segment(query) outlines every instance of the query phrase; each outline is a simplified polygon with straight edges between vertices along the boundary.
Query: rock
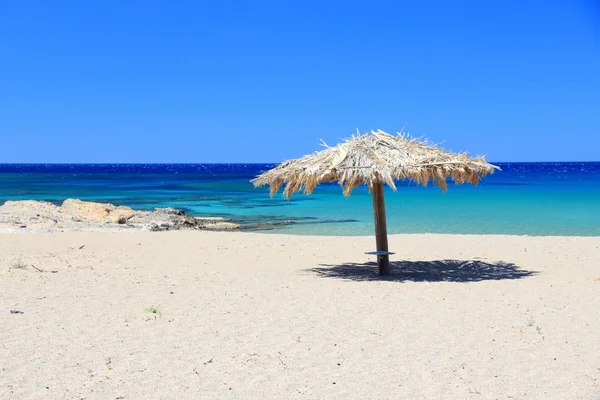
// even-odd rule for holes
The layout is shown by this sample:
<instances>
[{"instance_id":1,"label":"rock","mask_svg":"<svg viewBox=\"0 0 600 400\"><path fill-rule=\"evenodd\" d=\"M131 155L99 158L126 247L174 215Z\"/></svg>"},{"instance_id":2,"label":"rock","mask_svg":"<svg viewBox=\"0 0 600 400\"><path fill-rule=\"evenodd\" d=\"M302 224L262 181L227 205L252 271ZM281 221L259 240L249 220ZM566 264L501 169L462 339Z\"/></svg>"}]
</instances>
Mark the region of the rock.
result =
<instances>
[{"instance_id":1,"label":"rock","mask_svg":"<svg viewBox=\"0 0 600 400\"><path fill-rule=\"evenodd\" d=\"M23 201L7 201L0 207L2 211L9 212L14 212L25 213L29 214L33 216L40 216L46 214L58 212L59 207L49 202L41 201L25 200Z\"/></svg>"},{"instance_id":2,"label":"rock","mask_svg":"<svg viewBox=\"0 0 600 400\"><path fill-rule=\"evenodd\" d=\"M198 224L194 220L194 219L181 210L170 208L158 208L151 212L139 212L127 222L129 223L146 225L150 226L150 230L169 230L185 228L196 228Z\"/></svg>"},{"instance_id":3,"label":"rock","mask_svg":"<svg viewBox=\"0 0 600 400\"><path fill-rule=\"evenodd\" d=\"M165 231L170 230L170 229L172 226L166 223L159 224L155 223L150 223L149 228L150 231Z\"/></svg>"},{"instance_id":4,"label":"rock","mask_svg":"<svg viewBox=\"0 0 600 400\"><path fill-rule=\"evenodd\" d=\"M76 199L66 199L60 208L60 213L69 215L76 220L94 222L108 222L117 223L121 220L125 222L136 214L134 210L128 207L121 206L119 207L109 204L98 203L83 201Z\"/></svg>"},{"instance_id":5,"label":"rock","mask_svg":"<svg viewBox=\"0 0 600 400\"><path fill-rule=\"evenodd\" d=\"M223 218L217 217L196 217L195 219L201 228L201 229L216 230L231 230L240 229L243 227L239 224L233 223Z\"/></svg>"},{"instance_id":6,"label":"rock","mask_svg":"<svg viewBox=\"0 0 600 400\"><path fill-rule=\"evenodd\" d=\"M177 215L186 215L185 211L183 210L170 207L166 208L155 208L155 212L168 214Z\"/></svg>"},{"instance_id":7,"label":"rock","mask_svg":"<svg viewBox=\"0 0 600 400\"><path fill-rule=\"evenodd\" d=\"M49 202L37 201L6 201L0 208L0 227L9 231L13 230L9 226L17 226L21 229L26 229L20 227L27 226L28 230L41 230L46 229L55 225L57 220L60 216L59 207Z\"/></svg>"}]
</instances>

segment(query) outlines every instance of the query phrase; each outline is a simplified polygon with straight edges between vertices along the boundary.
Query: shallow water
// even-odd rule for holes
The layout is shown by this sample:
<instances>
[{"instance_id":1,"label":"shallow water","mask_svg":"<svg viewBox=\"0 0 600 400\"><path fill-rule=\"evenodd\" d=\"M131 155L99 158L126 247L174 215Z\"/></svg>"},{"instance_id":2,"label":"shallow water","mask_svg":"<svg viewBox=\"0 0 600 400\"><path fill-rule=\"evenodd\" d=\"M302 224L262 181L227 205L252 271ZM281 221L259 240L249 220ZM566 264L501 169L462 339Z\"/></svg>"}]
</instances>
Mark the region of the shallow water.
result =
<instances>
[{"instance_id":1,"label":"shallow water","mask_svg":"<svg viewBox=\"0 0 600 400\"><path fill-rule=\"evenodd\" d=\"M106 202L141 209L160 207L182 208L194 215L226 216L237 219L250 226L265 228L277 233L331 235L372 235L373 227L371 198L365 187L357 188L349 199L343 197L339 186L332 184L319 186L311 196L296 193L289 202L280 198L269 199L268 188L255 189L248 180L274 165L268 164L188 164L80 165L0 164L0 201L28 199L52 201L58 203L67 198ZM386 188L386 204L389 233L456 233L600 236L600 163L497 163L503 170L485 178L477 189L470 185L450 185L447 194L433 186L424 188L409 182L400 182L396 193Z\"/></svg>"}]
</instances>

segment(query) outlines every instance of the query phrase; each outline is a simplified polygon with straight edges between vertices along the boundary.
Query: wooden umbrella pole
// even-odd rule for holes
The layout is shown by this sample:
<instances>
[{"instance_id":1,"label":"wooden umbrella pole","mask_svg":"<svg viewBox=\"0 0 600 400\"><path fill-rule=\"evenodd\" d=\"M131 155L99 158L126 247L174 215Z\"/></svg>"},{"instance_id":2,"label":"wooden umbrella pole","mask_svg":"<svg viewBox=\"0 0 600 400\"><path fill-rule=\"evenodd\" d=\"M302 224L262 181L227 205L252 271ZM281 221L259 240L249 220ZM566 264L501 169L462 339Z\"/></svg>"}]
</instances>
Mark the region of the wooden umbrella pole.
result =
<instances>
[{"instance_id":1,"label":"wooden umbrella pole","mask_svg":"<svg viewBox=\"0 0 600 400\"><path fill-rule=\"evenodd\" d=\"M384 186L382 181L376 181L373 185L372 190L373 204L376 239L377 252L388 252L388 244L385 207L384 196ZM379 272L382 276L390 273L390 269L389 254L377 255Z\"/></svg>"}]
</instances>

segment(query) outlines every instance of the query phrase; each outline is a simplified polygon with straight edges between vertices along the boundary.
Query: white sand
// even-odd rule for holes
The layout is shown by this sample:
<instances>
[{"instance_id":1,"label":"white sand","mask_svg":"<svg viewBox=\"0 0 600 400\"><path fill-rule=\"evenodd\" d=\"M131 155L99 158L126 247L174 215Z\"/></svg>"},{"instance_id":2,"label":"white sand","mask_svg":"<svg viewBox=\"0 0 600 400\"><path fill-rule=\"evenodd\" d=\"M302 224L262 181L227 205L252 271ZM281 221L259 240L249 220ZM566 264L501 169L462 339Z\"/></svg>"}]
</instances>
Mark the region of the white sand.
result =
<instances>
[{"instance_id":1,"label":"white sand","mask_svg":"<svg viewBox=\"0 0 600 400\"><path fill-rule=\"evenodd\" d=\"M390 248L398 253L391 259L412 261L471 260L475 263L408 263L387 280L379 280L372 267L350 266L343 268L321 266L372 261L364 252L374 250L374 238L335 238L211 232L76 232L72 233L0 235L0 399L303 399L307 398L448 399L600 399L600 238L430 235L402 235L390 237ZM25 314L9 314L10 309L22 310ZM156 305L160 313L146 311Z\"/></svg>"}]
</instances>

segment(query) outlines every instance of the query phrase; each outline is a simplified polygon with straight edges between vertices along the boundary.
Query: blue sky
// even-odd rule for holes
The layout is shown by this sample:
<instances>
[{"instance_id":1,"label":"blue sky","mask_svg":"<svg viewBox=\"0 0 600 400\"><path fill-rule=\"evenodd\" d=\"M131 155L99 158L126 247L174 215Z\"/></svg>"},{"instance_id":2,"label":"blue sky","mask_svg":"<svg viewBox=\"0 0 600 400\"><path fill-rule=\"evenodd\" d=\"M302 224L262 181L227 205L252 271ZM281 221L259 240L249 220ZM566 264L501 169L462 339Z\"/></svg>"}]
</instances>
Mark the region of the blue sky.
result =
<instances>
[{"instance_id":1,"label":"blue sky","mask_svg":"<svg viewBox=\"0 0 600 400\"><path fill-rule=\"evenodd\" d=\"M320 137L331 145L355 132L379 128L393 133L404 127L410 134L427 137L451 150L487 155L491 161L600 160L600 2L592 0L487 0L327 1L323 0L257 1L31 1L0 1L0 162L276 162L318 150Z\"/></svg>"}]
</instances>

